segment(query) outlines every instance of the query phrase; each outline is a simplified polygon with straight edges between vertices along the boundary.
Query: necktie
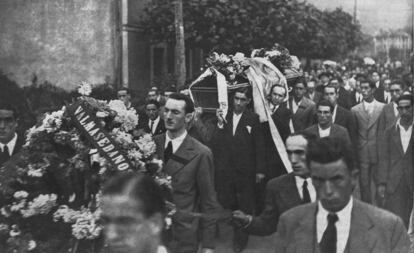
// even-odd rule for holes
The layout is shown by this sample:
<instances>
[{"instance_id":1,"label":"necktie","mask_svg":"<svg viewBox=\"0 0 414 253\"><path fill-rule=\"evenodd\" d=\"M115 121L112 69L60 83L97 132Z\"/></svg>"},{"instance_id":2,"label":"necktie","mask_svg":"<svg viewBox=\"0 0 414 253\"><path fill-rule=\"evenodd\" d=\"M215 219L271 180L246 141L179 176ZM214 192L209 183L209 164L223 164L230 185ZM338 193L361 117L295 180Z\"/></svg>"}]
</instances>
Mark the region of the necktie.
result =
<instances>
[{"instance_id":1,"label":"necktie","mask_svg":"<svg viewBox=\"0 0 414 253\"><path fill-rule=\"evenodd\" d=\"M150 127L151 134L153 134L153 131L154 121L151 120Z\"/></svg>"},{"instance_id":2,"label":"necktie","mask_svg":"<svg viewBox=\"0 0 414 253\"><path fill-rule=\"evenodd\" d=\"M10 156L9 150L7 145L4 145L3 150L3 155L7 160L11 157Z\"/></svg>"},{"instance_id":3,"label":"necktie","mask_svg":"<svg viewBox=\"0 0 414 253\"><path fill-rule=\"evenodd\" d=\"M321 253L336 253L337 235L337 231L335 225L335 224L338 220L337 214L333 213L334 214L329 213L327 217L328 221L328 225L325 231L324 232L322 239L319 244L321 251Z\"/></svg>"},{"instance_id":4,"label":"necktie","mask_svg":"<svg viewBox=\"0 0 414 253\"><path fill-rule=\"evenodd\" d=\"M173 152L172 141L169 141L167 147L164 151L164 164L166 164L171 157L171 156Z\"/></svg>"},{"instance_id":5,"label":"necktie","mask_svg":"<svg viewBox=\"0 0 414 253\"><path fill-rule=\"evenodd\" d=\"M307 186L308 185L307 180L304 180L302 188L303 198L303 203L310 203L311 201L309 192Z\"/></svg>"}]
</instances>

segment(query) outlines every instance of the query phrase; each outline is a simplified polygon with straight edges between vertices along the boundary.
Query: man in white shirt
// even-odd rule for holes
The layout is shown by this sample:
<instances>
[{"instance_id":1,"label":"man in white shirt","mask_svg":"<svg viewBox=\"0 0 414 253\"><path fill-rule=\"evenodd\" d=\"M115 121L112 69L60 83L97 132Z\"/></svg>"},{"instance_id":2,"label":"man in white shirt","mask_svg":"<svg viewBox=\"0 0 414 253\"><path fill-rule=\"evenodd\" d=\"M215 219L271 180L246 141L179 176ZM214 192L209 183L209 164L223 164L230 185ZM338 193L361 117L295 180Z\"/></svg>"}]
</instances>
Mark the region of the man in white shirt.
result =
<instances>
[{"instance_id":1,"label":"man in white shirt","mask_svg":"<svg viewBox=\"0 0 414 253\"><path fill-rule=\"evenodd\" d=\"M413 101L411 95L401 95L397 102L400 117L394 125L386 130L384 136L379 146L379 156L378 179L377 196L385 201L384 208L400 216L403 220L407 228L409 223L410 217L413 207L413 154L413 137L412 133L413 123Z\"/></svg>"},{"instance_id":2,"label":"man in white shirt","mask_svg":"<svg viewBox=\"0 0 414 253\"><path fill-rule=\"evenodd\" d=\"M0 105L0 167L6 162L10 159L10 157L18 152L23 144L23 139L18 136L16 132L16 129L18 125L17 120L17 113L16 109L12 106L8 104L2 102Z\"/></svg>"},{"instance_id":3,"label":"man in white shirt","mask_svg":"<svg viewBox=\"0 0 414 253\"><path fill-rule=\"evenodd\" d=\"M293 172L273 179L267 183L266 192L266 206L263 212L258 216L253 217L239 210L233 212L233 220L236 225L244 227L248 234L264 236L269 235L276 231L279 216L285 211L302 204L316 201L316 192L311 182L309 170L307 164L307 151L308 141L307 137L302 134L293 134L288 137L286 141L286 149L293 168Z\"/></svg>"},{"instance_id":4,"label":"man in white shirt","mask_svg":"<svg viewBox=\"0 0 414 253\"><path fill-rule=\"evenodd\" d=\"M280 219L277 230L276 248L275 252L281 253L308 252L335 253L351 253L384 252L391 253L408 252L410 242L405 228L400 218L389 212L359 201L353 198L352 194L357 182L358 171L354 169L352 153L339 141L330 137L326 137L310 143L308 150L308 163L313 184L317 193L317 202L296 207L285 212Z\"/></svg>"},{"instance_id":5,"label":"man in white shirt","mask_svg":"<svg viewBox=\"0 0 414 253\"><path fill-rule=\"evenodd\" d=\"M209 148L199 142L188 134L186 130L186 125L192 120L194 111L194 105L191 99L187 96L182 94L175 93L170 95L166 102L164 114L164 120L167 131L165 134L158 135L154 137L156 145L156 153L164 162L164 166L163 171L172 177L172 199L179 213L188 214L195 212L210 214L217 212L220 208L216 198L216 194L214 186L214 168L213 155ZM174 216L172 225L173 237L170 243L170 252L194 253L201 247L201 253L213 252L215 238L216 224L216 219L212 216L207 216L200 220L191 216L179 215Z\"/></svg>"}]
</instances>

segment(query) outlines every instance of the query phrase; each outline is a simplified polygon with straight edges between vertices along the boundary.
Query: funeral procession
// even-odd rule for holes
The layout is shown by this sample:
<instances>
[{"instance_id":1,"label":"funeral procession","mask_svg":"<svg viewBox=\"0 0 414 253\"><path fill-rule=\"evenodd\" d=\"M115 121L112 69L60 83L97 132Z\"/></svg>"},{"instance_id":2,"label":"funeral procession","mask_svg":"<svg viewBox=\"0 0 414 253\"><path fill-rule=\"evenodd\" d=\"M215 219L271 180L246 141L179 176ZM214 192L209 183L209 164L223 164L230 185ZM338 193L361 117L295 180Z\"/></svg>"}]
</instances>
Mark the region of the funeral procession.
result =
<instances>
[{"instance_id":1,"label":"funeral procession","mask_svg":"<svg viewBox=\"0 0 414 253\"><path fill-rule=\"evenodd\" d=\"M414 43L414 0L0 0L0 253L414 253Z\"/></svg>"}]
</instances>

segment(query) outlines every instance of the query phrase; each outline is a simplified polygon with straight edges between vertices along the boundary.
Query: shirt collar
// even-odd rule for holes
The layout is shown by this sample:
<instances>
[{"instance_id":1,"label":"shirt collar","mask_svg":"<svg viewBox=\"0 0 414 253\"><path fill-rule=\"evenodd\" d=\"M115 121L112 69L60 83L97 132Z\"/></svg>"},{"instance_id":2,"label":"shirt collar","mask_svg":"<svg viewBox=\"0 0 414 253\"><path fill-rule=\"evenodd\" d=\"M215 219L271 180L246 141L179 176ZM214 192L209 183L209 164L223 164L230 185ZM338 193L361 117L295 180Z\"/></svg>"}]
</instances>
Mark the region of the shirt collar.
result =
<instances>
[{"instance_id":1,"label":"shirt collar","mask_svg":"<svg viewBox=\"0 0 414 253\"><path fill-rule=\"evenodd\" d=\"M406 129L402 126L401 126L400 122L401 118L397 118L399 119L396 121L396 126L397 130L401 128L404 130ZM409 127L407 131L409 131L413 126L414 122L409 126Z\"/></svg>"},{"instance_id":2,"label":"shirt collar","mask_svg":"<svg viewBox=\"0 0 414 253\"><path fill-rule=\"evenodd\" d=\"M170 138L167 132L165 135L166 137L166 143L167 145L169 141L174 141L172 142L180 143L184 140L187 135L187 131L185 130L183 134L173 139Z\"/></svg>"},{"instance_id":3,"label":"shirt collar","mask_svg":"<svg viewBox=\"0 0 414 253\"><path fill-rule=\"evenodd\" d=\"M154 120L150 120L152 119L148 120L151 122L151 121L155 123L153 124L157 124L159 122L160 118L160 116L156 116L158 117Z\"/></svg>"},{"instance_id":4,"label":"shirt collar","mask_svg":"<svg viewBox=\"0 0 414 253\"><path fill-rule=\"evenodd\" d=\"M342 220L347 218L345 217L349 217L350 218L353 206L353 197L351 196L348 203L347 204L343 209L335 213L338 217L338 220ZM318 213L323 217L327 217L328 214L332 212L327 211L322 205L320 201L318 201Z\"/></svg>"},{"instance_id":5,"label":"shirt collar","mask_svg":"<svg viewBox=\"0 0 414 253\"><path fill-rule=\"evenodd\" d=\"M7 145L9 150L9 153L13 153L15 145L16 145L17 139L17 134L15 133L13 138L7 143L5 144L0 142L0 147L2 152L3 150L5 145Z\"/></svg>"}]
</instances>

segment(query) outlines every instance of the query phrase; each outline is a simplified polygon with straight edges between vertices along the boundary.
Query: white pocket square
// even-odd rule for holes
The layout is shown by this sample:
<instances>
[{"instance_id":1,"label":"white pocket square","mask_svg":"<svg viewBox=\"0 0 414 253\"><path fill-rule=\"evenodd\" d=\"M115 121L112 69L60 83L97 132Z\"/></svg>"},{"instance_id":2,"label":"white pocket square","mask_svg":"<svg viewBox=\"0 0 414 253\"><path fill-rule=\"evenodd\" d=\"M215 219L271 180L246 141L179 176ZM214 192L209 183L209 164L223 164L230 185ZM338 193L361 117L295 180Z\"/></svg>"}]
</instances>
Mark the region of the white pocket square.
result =
<instances>
[{"instance_id":1,"label":"white pocket square","mask_svg":"<svg viewBox=\"0 0 414 253\"><path fill-rule=\"evenodd\" d=\"M246 126L246 128L250 135L252 127L250 126Z\"/></svg>"}]
</instances>

